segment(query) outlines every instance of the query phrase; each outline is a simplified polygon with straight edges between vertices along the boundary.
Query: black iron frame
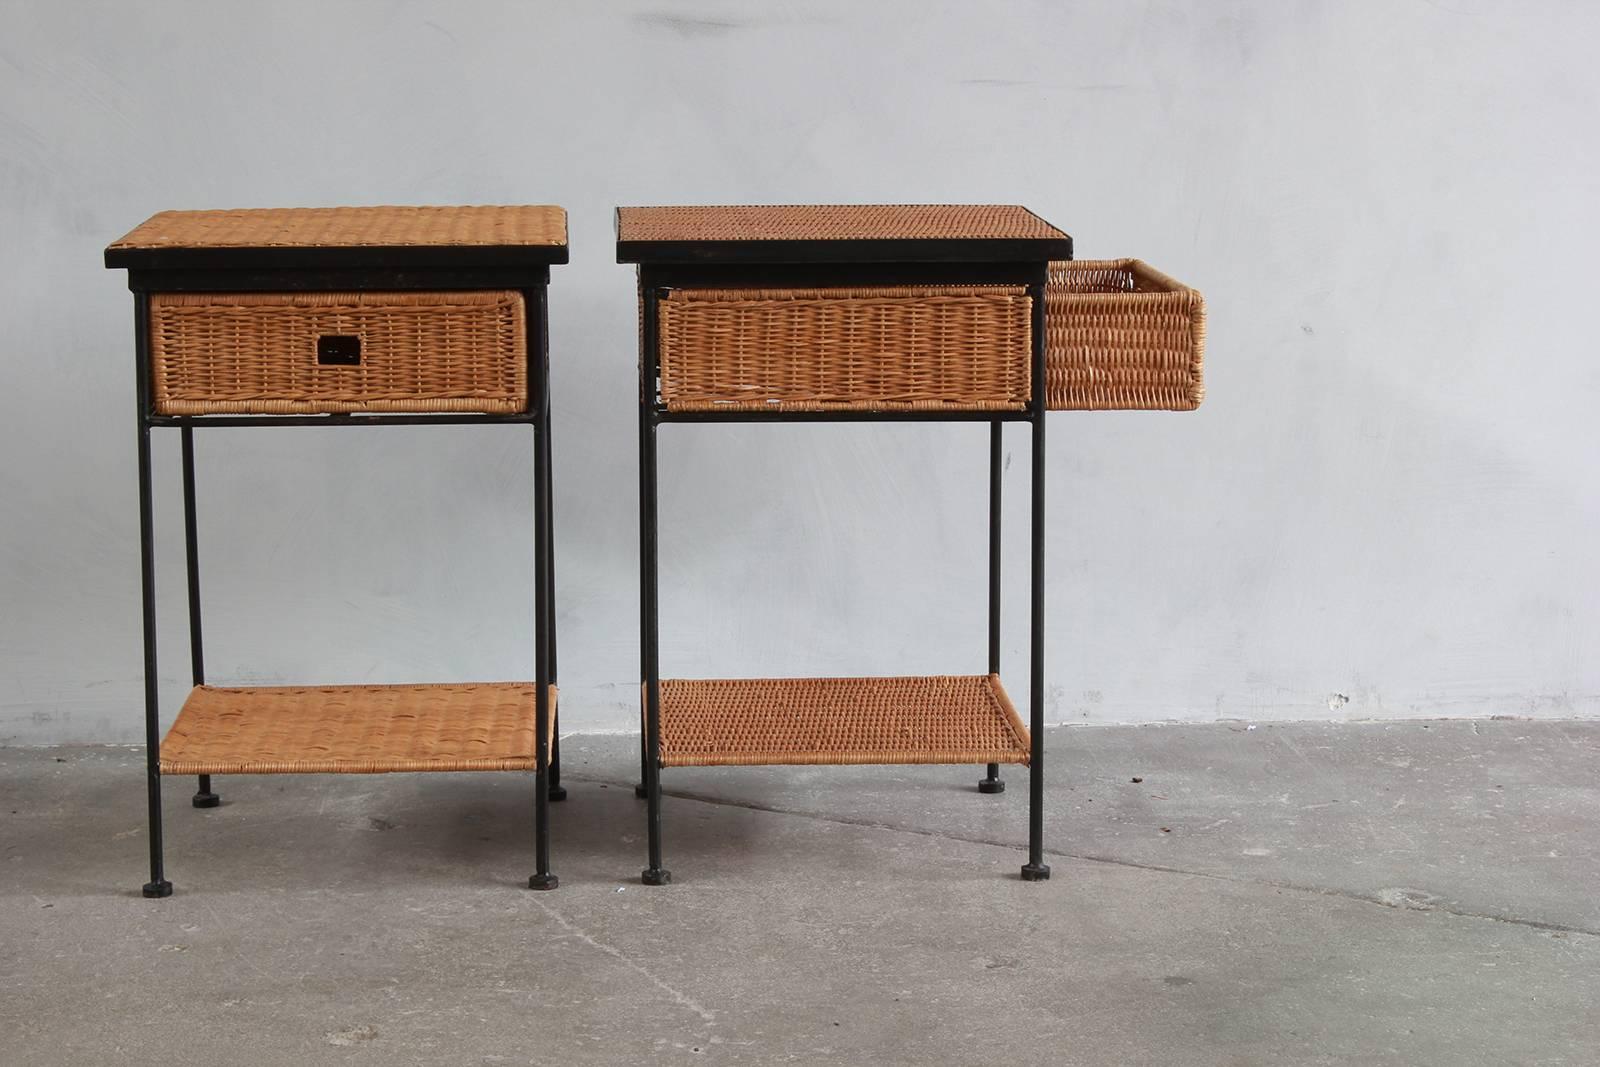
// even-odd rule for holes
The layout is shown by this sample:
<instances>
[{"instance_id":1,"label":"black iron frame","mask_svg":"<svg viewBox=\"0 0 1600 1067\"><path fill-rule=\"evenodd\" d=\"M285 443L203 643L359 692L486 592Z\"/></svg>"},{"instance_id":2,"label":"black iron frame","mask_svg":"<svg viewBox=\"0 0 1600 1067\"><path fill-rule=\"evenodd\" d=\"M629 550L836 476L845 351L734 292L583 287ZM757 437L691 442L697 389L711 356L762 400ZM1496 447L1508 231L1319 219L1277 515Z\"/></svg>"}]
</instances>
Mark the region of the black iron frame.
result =
<instances>
[{"instance_id":1,"label":"black iron frame","mask_svg":"<svg viewBox=\"0 0 1600 1067\"><path fill-rule=\"evenodd\" d=\"M129 287L134 296L146 766L151 880L142 887L144 897L161 898L173 893L164 871L162 822L151 445L151 428L174 427L180 430L189 626L193 685L204 684L193 433L196 428L243 427L429 425L528 425L535 431L535 683L536 689L535 872L529 879L530 889L554 889L560 883L550 866L548 803L567 796L560 782L559 741L552 743L550 689L557 681L554 593L553 503L548 335L548 262L565 262L564 249L560 258L544 255L545 262L502 265L398 269L379 260L370 270L339 259L337 270L322 269L329 250L317 250L312 263L279 265L256 250L221 256L203 266L182 263L154 270L107 254L107 266L129 266ZM466 290L485 288L517 289L524 297L529 410L511 415L378 413L358 414L165 416L155 413L150 384L150 297L156 292L211 292L360 290ZM208 775L200 775L193 805L204 809L221 803Z\"/></svg>"},{"instance_id":2,"label":"black iron frame","mask_svg":"<svg viewBox=\"0 0 1600 1067\"><path fill-rule=\"evenodd\" d=\"M1001 483L1003 475L1003 427L1010 421L1031 425L1031 461L1029 708L1030 737L1028 858L1020 872L1024 881L1048 880L1051 868L1043 862L1045 418L1045 293L1049 259L1071 258L1070 239L1006 248L1007 253L1041 257L1004 261L980 255L976 244L961 262L884 262L882 246L865 245L866 258L827 262L827 241L786 262L761 262L759 252L739 257L740 262L663 261L637 247L619 245L618 261L637 261L642 312L639 431L640 450L641 680L644 698L639 795L647 801L647 865L640 877L645 885L667 885L672 879L662 860L661 807L657 428L667 423L878 422L984 422L990 425L988 656L989 673L999 674L1001 654ZM658 303L665 291L687 287L774 287L898 285L1025 285L1032 299L1031 399L1026 409L1002 411L671 411L660 401ZM998 765L989 764L977 789L985 794L1004 791ZM706 254L721 255L719 246Z\"/></svg>"}]
</instances>

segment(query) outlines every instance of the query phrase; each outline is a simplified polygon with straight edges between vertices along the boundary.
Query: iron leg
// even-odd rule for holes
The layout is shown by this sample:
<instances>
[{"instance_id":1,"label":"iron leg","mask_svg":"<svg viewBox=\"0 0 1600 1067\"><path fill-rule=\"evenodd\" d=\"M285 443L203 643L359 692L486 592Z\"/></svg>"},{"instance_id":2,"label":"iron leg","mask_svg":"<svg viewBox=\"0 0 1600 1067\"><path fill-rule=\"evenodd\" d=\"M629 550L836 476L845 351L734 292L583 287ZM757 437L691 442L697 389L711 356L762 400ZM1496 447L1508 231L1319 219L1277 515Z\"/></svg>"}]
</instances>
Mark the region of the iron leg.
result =
<instances>
[{"instance_id":1,"label":"iron leg","mask_svg":"<svg viewBox=\"0 0 1600 1067\"><path fill-rule=\"evenodd\" d=\"M988 546L989 550L989 624L988 641L989 672L994 676L1000 673L1001 617L1001 571L1002 549L1001 543L1003 448L1003 422L996 420L990 423L990 473ZM983 794L999 794L1005 791L1005 783L1000 777L999 764L989 763L986 768L986 777L979 782L978 791Z\"/></svg>"},{"instance_id":2,"label":"iron leg","mask_svg":"<svg viewBox=\"0 0 1600 1067\"><path fill-rule=\"evenodd\" d=\"M1046 420L1044 386L1044 286L1042 282L1032 288L1034 303L1034 342L1031 486L1030 722L1029 801L1029 843L1028 862L1022 867L1021 876L1025 881L1041 881L1050 878L1050 867L1043 862L1044 760L1044 723L1045 677L1044 667L1045 435Z\"/></svg>"},{"instance_id":3,"label":"iron leg","mask_svg":"<svg viewBox=\"0 0 1600 1067\"><path fill-rule=\"evenodd\" d=\"M553 648L550 638L554 620L550 563L552 534L549 450L550 444L550 410L545 289L541 288L533 296L538 315L536 349L530 342L530 385L537 389L535 488L535 554L536 736L535 831L536 871L529 879L530 890L554 890L560 882L551 870L549 854L549 805L552 790L550 728L554 711L550 699Z\"/></svg>"},{"instance_id":4,"label":"iron leg","mask_svg":"<svg viewBox=\"0 0 1600 1067\"><path fill-rule=\"evenodd\" d=\"M641 596L642 678L644 693L644 721L643 784L647 808L648 865L641 873L642 884L656 886L670 884L671 874L663 867L661 833L659 623L658 603L657 424L653 409L657 392L656 373L657 295L654 289L644 289L644 314L640 438Z\"/></svg>"},{"instance_id":5,"label":"iron leg","mask_svg":"<svg viewBox=\"0 0 1600 1067\"><path fill-rule=\"evenodd\" d=\"M211 775L199 775L197 790L192 799L192 803L195 808L205 809L218 807L220 803L220 796L211 790Z\"/></svg>"},{"instance_id":6,"label":"iron leg","mask_svg":"<svg viewBox=\"0 0 1600 1067\"><path fill-rule=\"evenodd\" d=\"M171 895L174 887L164 876L163 857L159 720L155 606L150 431L144 420L143 385L141 373L141 402L138 431L138 466L140 518L146 761L150 879L141 889L145 898L164 898ZM138 296L138 318L141 331L146 323L144 296Z\"/></svg>"}]
</instances>

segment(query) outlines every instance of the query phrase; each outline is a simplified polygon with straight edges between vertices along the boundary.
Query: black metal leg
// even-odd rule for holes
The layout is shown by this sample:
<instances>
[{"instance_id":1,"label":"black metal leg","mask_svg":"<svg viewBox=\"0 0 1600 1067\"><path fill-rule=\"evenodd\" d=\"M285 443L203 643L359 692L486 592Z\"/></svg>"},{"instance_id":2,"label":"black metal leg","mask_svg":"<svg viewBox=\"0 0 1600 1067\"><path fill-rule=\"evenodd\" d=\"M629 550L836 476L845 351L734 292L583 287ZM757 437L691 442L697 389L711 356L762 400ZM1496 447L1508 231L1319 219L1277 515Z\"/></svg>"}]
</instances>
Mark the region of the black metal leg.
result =
<instances>
[{"instance_id":1,"label":"black metal leg","mask_svg":"<svg viewBox=\"0 0 1600 1067\"><path fill-rule=\"evenodd\" d=\"M146 420L148 388L145 357L148 349L148 297L136 293L136 339L138 382L138 432L137 455L139 492L146 763L150 862L150 879L141 890L146 898L162 898L172 895L172 884L164 878L163 859L158 690L154 577L153 510L151 474L150 429Z\"/></svg>"},{"instance_id":2,"label":"black metal leg","mask_svg":"<svg viewBox=\"0 0 1600 1067\"><path fill-rule=\"evenodd\" d=\"M990 478L989 511L988 668L991 675L1000 674L1001 638L1001 541L1003 452L1003 422L996 420L990 423ZM1001 779L999 764L989 763L986 767L986 777L979 782L978 791L984 794L997 794L1005 792L1005 782Z\"/></svg>"},{"instance_id":3,"label":"black metal leg","mask_svg":"<svg viewBox=\"0 0 1600 1067\"><path fill-rule=\"evenodd\" d=\"M551 685L558 686L557 635L555 623L555 581L553 507L553 460L552 453L553 429L550 425L551 413L547 407L544 416L546 427L540 457L545 469L546 514L549 518L550 532L543 559L546 572L546 583L550 617L545 638L547 642ZM568 795L560 780L560 751L559 736L554 736L551 745L548 797L551 802L564 801ZM559 734L559 700L555 712L556 720L554 733Z\"/></svg>"},{"instance_id":4,"label":"black metal leg","mask_svg":"<svg viewBox=\"0 0 1600 1067\"><path fill-rule=\"evenodd\" d=\"M546 459L549 447L549 397L545 289L528 294L536 309L538 334L530 339L530 353L530 390L537 399L535 485L535 538L536 754L535 822L536 872L529 879L530 889L553 890L560 884L556 875L551 872L549 854L549 815L551 756L548 732L551 724L550 687L552 674L550 633L553 623L552 599L548 559L551 548L551 518L550 467Z\"/></svg>"},{"instance_id":5,"label":"black metal leg","mask_svg":"<svg viewBox=\"0 0 1600 1067\"><path fill-rule=\"evenodd\" d=\"M1040 881L1050 878L1050 867L1043 862L1044 681L1045 430L1046 421L1044 369L1044 285L1042 281L1031 287L1033 303L1032 446L1030 669L1029 853L1028 862L1020 869L1023 880Z\"/></svg>"},{"instance_id":6,"label":"black metal leg","mask_svg":"<svg viewBox=\"0 0 1600 1067\"><path fill-rule=\"evenodd\" d=\"M198 564L196 498L194 463L193 429L184 425L180 430L182 479L185 527L186 573L193 685L204 685L204 664ZM198 775L197 792L192 797L193 807L204 809L220 806L220 797L212 791L210 775Z\"/></svg>"},{"instance_id":7,"label":"black metal leg","mask_svg":"<svg viewBox=\"0 0 1600 1067\"><path fill-rule=\"evenodd\" d=\"M646 287L644 294L641 372L640 466L642 665L644 708L644 740L643 783L647 802L648 867L640 875L645 885L665 885L671 881L670 872L663 867L661 842L659 634L658 589L656 422L654 407L656 401L657 321L656 292Z\"/></svg>"}]
</instances>

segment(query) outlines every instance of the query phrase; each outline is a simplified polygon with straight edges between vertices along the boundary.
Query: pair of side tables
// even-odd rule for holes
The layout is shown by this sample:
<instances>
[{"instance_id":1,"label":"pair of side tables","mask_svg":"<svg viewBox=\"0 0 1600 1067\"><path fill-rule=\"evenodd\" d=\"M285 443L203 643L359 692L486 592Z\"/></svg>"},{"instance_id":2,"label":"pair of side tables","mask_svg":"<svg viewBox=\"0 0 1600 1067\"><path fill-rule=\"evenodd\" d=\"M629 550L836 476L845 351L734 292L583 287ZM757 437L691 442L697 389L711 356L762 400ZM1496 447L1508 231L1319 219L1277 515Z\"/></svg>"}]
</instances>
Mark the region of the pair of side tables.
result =
<instances>
[{"instance_id":1,"label":"pair of side tables","mask_svg":"<svg viewBox=\"0 0 1600 1067\"><path fill-rule=\"evenodd\" d=\"M1023 879L1042 880L1044 674L1045 418L1047 410L1192 409L1200 403L1205 310L1200 294L1135 260L1073 262L1070 237L1020 206L623 207L617 211L617 262L637 264L640 334L641 798L647 801L648 885L671 881L661 853L661 770L669 766L930 763L986 765L980 792L1001 793L1000 763L1029 766L1029 844ZM106 267L127 269L134 302L150 875L145 897L170 896L162 862L162 776L197 775L196 808L218 805L211 777L227 774L534 771L535 889L553 889L548 804L560 800L547 291L551 266L568 262L565 212L556 206L293 209L161 212L107 248ZM193 442L196 427L400 425L521 425L534 429L534 677L531 683L221 687L205 684ZM977 421L990 425L988 660L986 673L929 677L687 680L660 677L657 533L657 428L673 422L869 421ZM193 688L164 740L158 708L150 430L179 429ZM1031 427L1031 571L1028 723L1000 682L1002 428L1010 421Z\"/></svg>"}]
</instances>

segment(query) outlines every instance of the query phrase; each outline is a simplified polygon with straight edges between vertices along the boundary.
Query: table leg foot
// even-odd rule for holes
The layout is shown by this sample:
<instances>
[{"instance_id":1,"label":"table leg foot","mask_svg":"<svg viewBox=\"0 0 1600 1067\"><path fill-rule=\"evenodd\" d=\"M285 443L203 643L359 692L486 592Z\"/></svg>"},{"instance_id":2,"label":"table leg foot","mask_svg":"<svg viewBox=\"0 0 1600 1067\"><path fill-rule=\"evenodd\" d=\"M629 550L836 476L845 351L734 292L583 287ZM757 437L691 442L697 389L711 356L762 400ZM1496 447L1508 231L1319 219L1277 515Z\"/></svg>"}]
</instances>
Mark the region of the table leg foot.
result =
<instances>
[{"instance_id":1,"label":"table leg foot","mask_svg":"<svg viewBox=\"0 0 1600 1067\"><path fill-rule=\"evenodd\" d=\"M559 878L553 873L532 875L529 880L529 888L535 890L555 890L559 884Z\"/></svg>"},{"instance_id":2,"label":"table leg foot","mask_svg":"<svg viewBox=\"0 0 1600 1067\"><path fill-rule=\"evenodd\" d=\"M1034 864L1030 863L1022 866L1021 871L1021 878L1025 881L1044 881L1050 878L1051 868L1046 864Z\"/></svg>"},{"instance_id":3,"label":"table leg foot","mask_svg":"<svg viewBox=\"0 0 1600 1067\"><path fill-rule=\"evenodd\" d=\"M671 872L665 869L653 868L648 868L642 871L641 880L644 885L655 886L671 884Z\"/></svg>"},{"instance_id":4,"label":"table leg foot","mask_svg":"<svg viewBox=\"0 0 1600 1067\"><path fill-rule=\"evenodd\" d=\"M172 882L165 880L147 883L142 887L142 895L146 898L157 899L171 896L173 891Z\"/></svg>"}]
</instances>

